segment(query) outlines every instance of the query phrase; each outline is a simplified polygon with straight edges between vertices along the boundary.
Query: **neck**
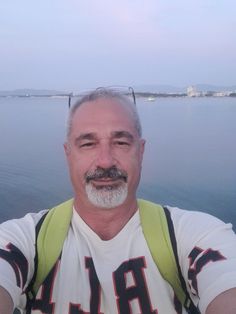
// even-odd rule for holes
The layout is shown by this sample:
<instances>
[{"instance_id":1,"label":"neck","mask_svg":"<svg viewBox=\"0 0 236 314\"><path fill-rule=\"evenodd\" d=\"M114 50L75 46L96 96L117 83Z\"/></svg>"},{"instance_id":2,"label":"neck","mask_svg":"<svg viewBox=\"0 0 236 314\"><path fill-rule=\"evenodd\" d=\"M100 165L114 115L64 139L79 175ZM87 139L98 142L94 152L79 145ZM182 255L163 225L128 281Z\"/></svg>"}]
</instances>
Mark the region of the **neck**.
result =
<instances>
[{"instance_id":1,"label":"neck","mask_svg":"<svg viewBox=\"0 0 236 314\"><path fill-rule=\"evenodd\" d=\"M95 207L90 204L84 204L79 200L75 198L74 203L75 210L77 211L80 216L91 229L103 240L109 240L116 236L122 229L127 223L137 210L138 206L135 198L133 201L127 202L118 207L110 209L99 208Z\"/></svg>"}]
</instances>

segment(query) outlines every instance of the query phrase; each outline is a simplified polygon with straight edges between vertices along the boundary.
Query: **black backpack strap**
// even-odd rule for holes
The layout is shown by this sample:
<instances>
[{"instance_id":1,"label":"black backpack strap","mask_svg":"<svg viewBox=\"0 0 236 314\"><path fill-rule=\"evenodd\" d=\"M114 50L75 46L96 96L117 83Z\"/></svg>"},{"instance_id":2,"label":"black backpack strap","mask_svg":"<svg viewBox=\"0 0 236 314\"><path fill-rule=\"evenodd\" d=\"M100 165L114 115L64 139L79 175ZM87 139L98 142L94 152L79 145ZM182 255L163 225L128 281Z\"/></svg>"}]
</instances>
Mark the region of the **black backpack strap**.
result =
<instances>
[{"instance_id":1,"label":"black backpack strap","mask_svg":"<svg viewBox=\"0 0 236 314\"><path fill-rule=\"evenodd\" d=\"M186 309L189 314L200 314L200 312L191 299L186 286L186 283L182 274L179 262L177 250L177 243L174 230L173 222L171 218L170 212L167 207L164 207L163 206L166 217L169 230L169 233L172 246L174 254L176 260L177 270L178 268L178 273L182 288L184 291L186 295L186 299L187 301L185 305L184 305Z\"/></svg>"}]
</instances>

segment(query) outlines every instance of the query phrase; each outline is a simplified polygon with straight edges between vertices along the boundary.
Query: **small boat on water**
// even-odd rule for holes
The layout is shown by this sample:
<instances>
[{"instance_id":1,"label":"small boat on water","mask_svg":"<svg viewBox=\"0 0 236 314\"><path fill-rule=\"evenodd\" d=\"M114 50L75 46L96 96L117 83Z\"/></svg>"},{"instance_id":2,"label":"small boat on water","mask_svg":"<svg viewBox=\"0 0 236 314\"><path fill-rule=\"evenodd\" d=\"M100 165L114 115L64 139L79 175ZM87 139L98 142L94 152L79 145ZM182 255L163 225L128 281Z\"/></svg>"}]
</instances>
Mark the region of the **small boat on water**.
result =
<instances>
[{"instance_id":1,"label":"small boat on water","mask_svg":"<svg viewBox=\"0 0 236 314\"><path fill-rule=\"evenodd\" d=\"M153 96L149 96L147 99L147 101L155 101L156 98Z\"/></svg>"}]
</instances>

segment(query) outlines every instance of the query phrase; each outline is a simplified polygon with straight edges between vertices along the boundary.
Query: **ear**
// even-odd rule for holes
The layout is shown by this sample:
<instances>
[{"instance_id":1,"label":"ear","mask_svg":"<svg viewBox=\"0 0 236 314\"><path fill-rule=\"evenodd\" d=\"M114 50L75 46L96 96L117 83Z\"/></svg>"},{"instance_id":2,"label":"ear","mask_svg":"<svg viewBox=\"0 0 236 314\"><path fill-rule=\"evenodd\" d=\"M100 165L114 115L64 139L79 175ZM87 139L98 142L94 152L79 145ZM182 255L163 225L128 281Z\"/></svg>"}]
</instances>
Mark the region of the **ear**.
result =
<instances>
[{"instance_id":1,"label":"ear","mask_svg":"<svg viewBox=\"0 0 236 314\"><path fill-rule=\"evenodd\" d=\"M64 150L67 157L70 153L71 149L70 148L70 144L67 142L66 142L62 145L64 146Z\"/></svg>"},{"instance_id":2,"label":"ear","mask_svg":"<svg viewBox=\"0 0 236 314\"><path fill-rule=\"evenodd\" d=\"M145 146L146 142L145 139L140 139L140 147L142 154L143 154L145 150Z\"/></svg>"},{"instance_id":3,"label":"ear","mask_svg":"<svg viewBox=\"0 0 236 314\"><path fill-rule=\"evenodd\" d=\"M145 145L146 141L144 139L140 139L140 157L142 162L144 152L145 150Z\"/></svg>"}]
</instances>

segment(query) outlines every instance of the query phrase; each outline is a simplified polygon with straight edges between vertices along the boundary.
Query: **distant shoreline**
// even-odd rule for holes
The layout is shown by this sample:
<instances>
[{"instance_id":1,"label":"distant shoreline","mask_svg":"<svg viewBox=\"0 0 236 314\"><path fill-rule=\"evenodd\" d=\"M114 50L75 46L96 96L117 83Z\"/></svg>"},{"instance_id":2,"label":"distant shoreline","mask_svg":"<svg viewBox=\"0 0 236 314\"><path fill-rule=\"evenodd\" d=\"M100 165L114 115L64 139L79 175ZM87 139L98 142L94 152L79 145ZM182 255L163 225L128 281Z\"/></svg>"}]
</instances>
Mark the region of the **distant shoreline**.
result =
<instances>
[{"instance_id":1,"label":"distant shoreline","mask_svg":"<svg viewBox=\"0 0 236 314\"><path fill-rule=\"evenodd\" d=\"M236 97L236 85L227 86L223 85L219 86L210 84L194 84L186 86L180 87L170 85L150 84L148 85L132 85L132 90L134 90L136 98L145 98L151 101L156 98L171 97L224 97L228 96L232 97ZM86 89L67 90L69 89L61 89L19 88L21 89L0 90L0 97L54 97L52 98L80 97L85 93ZM124 91L122 92L129 91L131 87L128 86L116 85L108 87L116 89L122 88L120 89ZM94 90L94 88L89 90Z\"/></svg>"},{"instance_id":2,"label":"distant shoreline","mask_svg":"<svg viewBox=\"0 0 236 314\"><path fill-rule=\"evenodd\" d=\"M173 97L171 98L186 97L192 98L201 97L236 97L236 92L205 92L201 92L195 95L189 95L186 93L163 93L143 92L136 92L135 95L138 98L144 98L148 101L153 101L157 98L162 98ZM20 95L14 94L12 95L0 95L0 98L69 98L67 97L75 98L81 96L78 94L54 94L46 95L48 94L43 95L31 94L24 94Z\"/></svg>"}]
</instances>

